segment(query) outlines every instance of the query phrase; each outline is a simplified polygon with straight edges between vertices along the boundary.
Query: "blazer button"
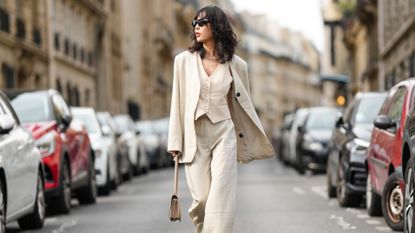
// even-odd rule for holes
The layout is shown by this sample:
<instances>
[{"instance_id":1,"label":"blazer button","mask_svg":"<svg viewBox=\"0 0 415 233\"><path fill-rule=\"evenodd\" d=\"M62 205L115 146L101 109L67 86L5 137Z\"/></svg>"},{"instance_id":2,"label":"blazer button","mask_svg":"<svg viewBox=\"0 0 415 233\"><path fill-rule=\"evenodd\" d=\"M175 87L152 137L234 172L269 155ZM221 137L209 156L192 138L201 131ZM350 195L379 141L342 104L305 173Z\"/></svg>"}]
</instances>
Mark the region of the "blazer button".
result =
<instances>
[{"instance_id":1,"label":"blazer button","mask_svg":"<svg viewBox=\"0 0 415 233\"><path fill-rule=\"evenodd\" d=\"M236 96L239 97L240 95L239 91L238 93L237 91Z\"/></svg>"},{"instance_id":2,"label":"blazer button","mask_svg":"<svg viewBox=\"0 0 415 233\"><path fill-rule=\"evenodd\" d=\"M240 138L243 138L244 136L241 132L239 135Z\"/></svg>"}]
</instances>

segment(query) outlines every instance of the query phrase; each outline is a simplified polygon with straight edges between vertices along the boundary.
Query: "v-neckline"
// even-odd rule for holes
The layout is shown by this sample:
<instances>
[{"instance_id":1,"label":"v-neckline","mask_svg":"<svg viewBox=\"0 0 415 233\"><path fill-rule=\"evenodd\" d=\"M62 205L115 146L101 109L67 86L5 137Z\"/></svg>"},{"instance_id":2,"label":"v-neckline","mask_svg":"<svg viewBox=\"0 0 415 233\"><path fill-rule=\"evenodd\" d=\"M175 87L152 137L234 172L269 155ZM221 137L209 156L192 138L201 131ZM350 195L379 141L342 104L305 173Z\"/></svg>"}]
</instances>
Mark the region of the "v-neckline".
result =
<instances>
[{"instance_id":1,"label":"v-neckline","mask_svg":"<svg viewBox=\"0 0 415 233\"><path fill-rule=\"evenodd\" d=\"M201 57L199 53L198 58L199 62L201 66L201 70L202 69L204 74L207 78L211 78L217 71L220 68L221 64L222 63L218 63L216 67L212 73L209 76L205 69L203 65L203 62Z\"/></svg>"}]
</instances>

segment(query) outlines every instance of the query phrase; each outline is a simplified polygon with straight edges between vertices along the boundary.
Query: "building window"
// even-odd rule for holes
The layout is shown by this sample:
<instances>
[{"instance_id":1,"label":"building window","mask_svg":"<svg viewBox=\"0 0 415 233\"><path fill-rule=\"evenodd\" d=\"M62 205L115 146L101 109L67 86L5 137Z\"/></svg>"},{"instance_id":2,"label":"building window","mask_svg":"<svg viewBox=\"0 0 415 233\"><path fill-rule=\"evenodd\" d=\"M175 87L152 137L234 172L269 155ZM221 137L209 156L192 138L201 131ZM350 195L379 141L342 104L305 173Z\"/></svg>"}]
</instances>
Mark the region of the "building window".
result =
<instances>
[{"instance_id":1,"label":"building window","mask_svg":"<svg viewBox=\"0 0 415 233\"><path fill-rule=\"evenodd\" d=\"M60 49L60 34L56 32L54 34L54 44L55 50L59 51Z\"/></svg>"},{"instance_id":2,"label":"building window","mask_svg":"<svg viewBox=\"0 0 415 233\"><path fill-rule=\"evenodd\" d=\"M71 106L73 106L73 99L71 87L71 84L68 82L66 85L66 94L67 100L66 98L67 103Z\"/></svg>"},{"instance_id":3,"label":"building window","mask_svg":"<svg viewBox=\"0 0 415 233\"><path fill-rule=\"evenodd\" d=\"M77 45L74 43L72 47L73 47L72 50L72 54L74 59L77 59Z\"/></svg>"},{"instance_id":4,"label":"building window","mask_svg":"<svg viewBox=\"0 0 415 233\"><path fill-rule=\"evenodd\" d=\"M90 91L91 90L87 89L85 91L84 97L85 95L85 104L86 106L90 106Z\"/></svg>"},{"instance_id":5,"label":"building window","mask_svg":"<svg viewBox=\"0 0 415 233\"><path fill-rule=\"evenodd\" d=\"M85 53L84 48L81 47L80 52L80 61L83 63L85 60Z\"/></svg>"},{"instance_id":6,"label":"building window","mask_svg":"<svg viewBox=\"0 0 415 233\"><path fill-rule=\"evenodd\" d=\"M116 7L115 0L111 0L111 8L112 12L116 12Z\"/></svg>"},{"instance_id":7,"label":"building window","mask_svg":"<svg viewBox=\"0 0 415 233\"><path fill-rule=\"evenodd\" d=\"M39 46L41 45L41 32L39 28L35 27L33 29L33 42Z\"/></svg>"},{"instance_id":8,"label":"building window","mask_svg":"<svg viewBox=\"0 0 415 233\"><path fill-rule=\"evenodd\" d=\"M14 75L15 71L14 71L13 67L10 66L6 64L3 64L2 67L3 81L4 85L5 83L4 88L8 89L13 88L15 88L15 79Z\"/></svg>"},{"instance_id":9,"label":"building window","mask_svg":"<svg viewBox=\"0 0 415 233\"><path fill-rule=\"evenodd\" d=\"M70 42L68 38L65 38L64 45L64 51L65 55L68 55L69 57L70 51Z\"/></svg>"},{"instance_id":10,"label":"building window","mask_svg":"<svg viewBox=\"0 0 415 233\"><path fill-rule=\"evenodd\" d=\"M89 52L88 55L88 62L89 66L93 66L94 62L93 52Z\"/></svg>"},{"instance_id":11,"label":"building window","mask_svg":"<svg viewBox=\"0 0 415 233\"><path fill-rule=\"evenodd\" d=\"M8 12L2 7L0 7L0 30L4 31L9 33L10 31L10 17Z\"/></svg>"},{"instance_id":12,"label":"building window","mask_svg":"<svg viewBox=\"0 0 415 233\"><path fill-rule=\"evenodd\" d=\"M35 87L38 88L42 88L41 77L39 74L36 74L35 77Z\"/></svg>"},{"instance_id":13,"label":"building window","mask_svg":"<svg viewBox=\"0 0 415 233\"><path fill-rule=\"evenodd\" d=\"M21 18L17 18L16 22L17 32L16 36L21 39L24 39L26 35L25 23L23 19Z\"/></svg>"},{"instance_id":14,"label":"building window","mask_svg":"<svg viewBox=\"0 0 415 233\"><path fill-rule=\"evenodd\" d=\"M59 78L57 78L56 81L56 88L58 92L62 95L63 93L63 88L61 82Z\"/></svg>"}]
</instances>

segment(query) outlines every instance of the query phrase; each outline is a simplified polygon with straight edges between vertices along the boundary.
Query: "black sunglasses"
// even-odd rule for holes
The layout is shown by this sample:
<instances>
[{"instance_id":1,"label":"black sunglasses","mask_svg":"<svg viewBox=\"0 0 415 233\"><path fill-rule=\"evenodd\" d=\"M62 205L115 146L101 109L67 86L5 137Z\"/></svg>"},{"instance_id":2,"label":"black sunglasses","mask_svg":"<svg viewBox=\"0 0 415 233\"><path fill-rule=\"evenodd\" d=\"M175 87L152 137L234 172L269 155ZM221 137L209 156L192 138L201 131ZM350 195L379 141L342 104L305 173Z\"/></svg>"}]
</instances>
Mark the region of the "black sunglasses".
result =
<instances>
[{"instance_id":1,"label":"black sunglasses","mask_svg":"<svg viewBox=\"0 0 415 233\"><path fill-rule=\"evenodd\" d=\"M196 19L195 18L192 22L192 26L195 27L197 26L195 25L200 25L198 26L202 27L208 24L209 23L208 19L204 18L198 20Z\"/></svg>"}]
</instances>

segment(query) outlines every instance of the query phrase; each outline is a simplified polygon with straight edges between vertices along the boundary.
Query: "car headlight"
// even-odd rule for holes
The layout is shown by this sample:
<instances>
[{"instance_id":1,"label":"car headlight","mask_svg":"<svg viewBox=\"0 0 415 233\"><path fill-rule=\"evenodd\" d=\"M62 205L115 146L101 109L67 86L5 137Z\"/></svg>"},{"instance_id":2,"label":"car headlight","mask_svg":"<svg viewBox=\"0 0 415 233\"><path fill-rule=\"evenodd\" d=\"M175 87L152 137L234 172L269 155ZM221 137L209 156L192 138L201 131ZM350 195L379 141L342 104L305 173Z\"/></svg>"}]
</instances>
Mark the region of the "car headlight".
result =
<instances>
[{"instance_id":1,"label":"car headlight","mask_svg":"<svg viewBox=\"0 0 415 233\"><path fill-rule=\"evenodd\" d=\"M356 145L355 150L358 151L366 151L369 146L370 143L366 141L356 138L355 140L354 138L354 142Z\"/></svg>"},{"instance_id":2,"label":"car headlight","mask_svg":"<svg viewBox=\"0 0 415 233\"><path fill-rule=\"evenodd\" d=\"M40 153L43 157L46 156L51 155L55 150L56 144L55 135L52 133L54 132L49 132L37 140L36 141L35 143Z\"/></svg>"}]
</instances>

